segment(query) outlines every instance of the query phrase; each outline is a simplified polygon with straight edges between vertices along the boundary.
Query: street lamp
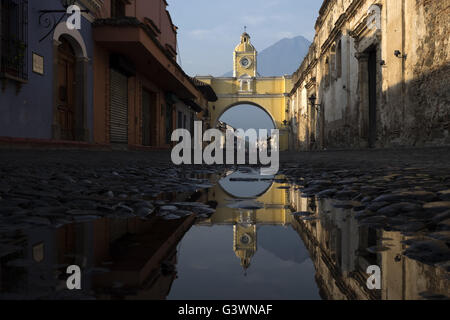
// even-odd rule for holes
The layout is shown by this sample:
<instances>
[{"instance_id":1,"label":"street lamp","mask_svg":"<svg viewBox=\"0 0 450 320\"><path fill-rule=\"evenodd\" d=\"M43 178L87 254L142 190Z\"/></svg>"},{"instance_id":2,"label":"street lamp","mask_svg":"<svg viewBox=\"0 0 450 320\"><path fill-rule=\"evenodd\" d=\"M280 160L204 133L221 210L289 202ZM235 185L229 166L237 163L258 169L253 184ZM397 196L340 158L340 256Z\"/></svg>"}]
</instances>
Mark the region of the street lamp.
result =
<instances>
[{"instance_id":1,"label":"street lamp","mask_svg":"<svg viewBox=\"0 0 450 320\"><path fill-rule=\"evenodd\" d=\"M77 2L74 0L61 0L61 4L65 10L55 9L40 10L39 13L40 13L39 18L39 25L50 30L38 41L41 42L49 36L56 28L58 24L62 22L64 18L68 15L67 11L69 7L75 4ZM87 13L90 11L86 9L84 9L79 12Z\"/></svg>"}]
</instances>

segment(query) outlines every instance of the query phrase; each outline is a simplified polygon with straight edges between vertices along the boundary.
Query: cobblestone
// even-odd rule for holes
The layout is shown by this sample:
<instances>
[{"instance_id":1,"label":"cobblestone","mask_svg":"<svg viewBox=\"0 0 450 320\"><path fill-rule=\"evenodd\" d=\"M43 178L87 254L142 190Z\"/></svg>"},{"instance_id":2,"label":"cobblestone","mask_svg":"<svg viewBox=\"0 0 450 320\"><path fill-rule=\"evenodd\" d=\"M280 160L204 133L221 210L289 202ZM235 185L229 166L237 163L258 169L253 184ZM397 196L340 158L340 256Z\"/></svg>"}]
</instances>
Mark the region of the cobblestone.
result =
<instances>
[{"instance_id":1,"label":"cobblestone","mask_svg":"<svg viewBox=\"0 0 450 320\"><path fill-rule=\"evenodd\" d=\"M194 213L201 217L209 217L215 210L207 206L151 200L158 195L169 192L191 192L210 187L208 175L224 172L224 166L176 166L171 163L169 152L25 151L1 151L0 159L0 232L10 232L35 226L49 226L58 227L65 224L95 220L101 217L112 217L123 219L134 217L146 218L152 215L162 216L166 220L177 219ZM440 241L439 250L422 253L423 261L441 262L449 256L449 224L448 215L450 204L448 196L450 188L450 148L347 151L335 151L308 153L281 153L281 176L275 181L286 182L303 192L302 196L335 199L335 207L353 211L360 224L372 228L381 228L420 236L426 245L417 245L408 252L411 257L421 257L420 250ZM240 208L259 207L252 203L242 202L235 205Z\"/></svg>"}]
</instances>

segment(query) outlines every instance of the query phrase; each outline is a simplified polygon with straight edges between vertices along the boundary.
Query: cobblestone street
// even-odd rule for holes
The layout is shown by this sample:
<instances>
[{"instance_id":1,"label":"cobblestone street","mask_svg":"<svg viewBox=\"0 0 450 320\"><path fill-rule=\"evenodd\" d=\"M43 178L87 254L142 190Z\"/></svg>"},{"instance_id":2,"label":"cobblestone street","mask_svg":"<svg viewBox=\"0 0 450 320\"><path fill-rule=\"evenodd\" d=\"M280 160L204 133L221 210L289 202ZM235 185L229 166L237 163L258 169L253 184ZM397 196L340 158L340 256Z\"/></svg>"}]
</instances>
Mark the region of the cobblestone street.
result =
<instances>
[{"instance_id":1,"label":"cobblestone street","mask_svg":"<svg viewBox=\"0 0 450 320\"><path fill-rule=\"evenodd\" d=\"M117 0L0 0L0 259L0 300L172 300L178 304L156 304L168 318L256 315L280 319L280 310L292 313L302 308L295 302L292 309L277 306L276 301L345 300L450 300L450 0L247 1ZM216 306L196 305L195 301L222 302ZM152 314L160 314L156 307L145 304ZM254 301L247 306L233 301Z\"/></svg>"},{"instance_id":2,"label":"cobblestone street","mask_svg":"<svg viewBox=\"0 0 450 320\"><path fill-rule=\"evenodd\" d=\"M35 262L17 253L23 250L17 243L19 234L33 234L39 230L64 230L72 225L91 223L96 225L102 221L123 221L130 226L130 221L150 222L156 229L143 234L159 238L173 226L163 224L195 220L198 225L221 219L224 200L233 202L226 207L242 213L257 210L256 219L264 217L264 211L274 206L260 195L252 198L237 195L227 200L218 195L226 187L217 180L232 172L247 171L252 169L217 166L173 166L169 152L24 151L3 151L0 156L0 258L7 262L3 268L23 268L35 266ZM285 214L283 208L291 208L286 214L293 219L291 223L304 239L308 223L330 219L354 219L362 230L378 230L403 234L401 255L432 268L435 281L426 283L439 283L425 292L419 292L423 298L447 298L450 264L450 150L446 148L348 151L334 151L310 153L281 153L281 168L278 177L259 178L251 176L231 179L236 183L248 183L244 189L250 190L260 183L267 183L278 186L264 193L296 192L309 203L308 209L296 207L292 200L284 200L274 212L276 216ZM389 250L380 238L364 251L377 255ZM34 293L33 298L50 296L30 289ZM355 293L347 293L347 298L362 298ZM20 297L4 292L2 298ZM134 259L124 255L123 260ZM50 231L38 231L45 235ZM94 237L102 236L97 232Z\"/></svg>"}]
</instances>

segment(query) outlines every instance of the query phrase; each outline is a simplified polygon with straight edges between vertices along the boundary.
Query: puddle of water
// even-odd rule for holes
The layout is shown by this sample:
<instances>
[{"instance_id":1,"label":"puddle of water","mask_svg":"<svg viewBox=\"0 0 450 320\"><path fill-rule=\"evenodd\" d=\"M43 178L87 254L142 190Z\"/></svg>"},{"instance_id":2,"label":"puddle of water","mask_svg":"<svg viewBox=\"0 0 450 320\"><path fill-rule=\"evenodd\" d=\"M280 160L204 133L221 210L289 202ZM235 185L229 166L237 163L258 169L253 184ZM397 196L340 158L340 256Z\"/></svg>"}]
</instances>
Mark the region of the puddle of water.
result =
<instances>
[{"instance_id":1,"label":"puddle of water","mask_svg":"<svg viewBox=\"0 0 450 320\"><path fill-rule=\"evenodd\" d=\"M136 217L104 218L51 228L45 226L20 228L13 232L3 232L0 238L0 298L7 299L67 298L96 299L252 299L270 300L283 299L405 299L438 298L449 295L449 277L444 268L424 264L403 255L408 237L396 232L377 230L359 224L351 210L334 208L333 201L303 197L297 187L288 185L282 177L264 177L249 168L237 172L230 171L219 178L211 177L212 187L195 193L164 194L160 199L186 210L185 200L205 203L216 209L214 214L188 215L172 220L165 220L155 215L146 219ZM79 265L82 270L82 291L68 291L66 284L68 265ZM367 266L378 265L381 270L381 290L370 290L367 286ZM209 187L202 179L198 186Z\"/></svg>"}]
</instances>

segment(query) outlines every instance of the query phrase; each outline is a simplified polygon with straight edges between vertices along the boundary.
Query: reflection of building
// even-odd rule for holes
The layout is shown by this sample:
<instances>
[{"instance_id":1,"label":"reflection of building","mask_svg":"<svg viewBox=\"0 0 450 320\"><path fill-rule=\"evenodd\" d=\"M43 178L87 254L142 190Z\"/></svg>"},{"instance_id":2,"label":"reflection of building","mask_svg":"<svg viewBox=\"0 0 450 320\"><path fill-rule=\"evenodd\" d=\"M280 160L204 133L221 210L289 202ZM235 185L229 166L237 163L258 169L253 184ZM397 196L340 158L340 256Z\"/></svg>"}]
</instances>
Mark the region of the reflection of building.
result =
<instances>
[{"instance_id":1,"label":"reflection of building","mask_svg":"<svg viewBox=\"0 0 450 320\"><path fill-rule=\"evenodd\" d=\"M233 225L233 248L244 270L248 270L258 249L258 227L263 225L290 226L297 232L305 245L314 264L316 273L315 277L322 297L328 299L387 299L421 299L423 293L430 293L448 295L449 282L446 271L442 268L426 265L403 256L405 246L401 242L408 238L397 232L386 232L359 225L358 221L353 217L351 211L335 208L329 200L320 200L302 197L301 191L291 188L290 190L280 189L278 184L274 184L263 193L255 196L255 200L265 204L264 208L258 210L232 209L226 206L238 197L225 190L226 185L222 183L209 190L206 200L214 200L218 202L217 211L211 218L201 222L202 225ZM381 268L382 291L368 290L367 285L367 268L375 264ZM291 210L312 213L319 219L306 220L290 215ZM263 247L260 238L259 247Z\"/></svg>"},{"instance_id":2,"label":"reflection of building","mask_svg":"<svg viewBox=\"0 0 450 320\"><path fill-rule=\"evenodd\" d=\"M219 119L226 111L235 106L241 104L251 104L256 106L267 112L273 121L275 128L280 130L280 144L281 150L287 150L287 132L286 127L283 122L286 118L287 94L292 89L291 76L271 77L262 77L258 75L257 64L257 52L251 41L250 35L246 32L241 35L239 44L235 48L233 55L234 68L232 77L216 77L208 76L196 78L212 86L219 99L213 103L209 103L208 110L211 127L217 126Z\"/></svg>"},{"instance_id":3,"label":"reflection of building","mask_svg":"<svg viewBox=\"0 0 450 320\"><path fill-rule=\"evenodd\" d=\"M257 250L257 236L258 226L269 225L275 225L284 226L289 225L292 218L286 206L288 196L285 190L277 188L278 184L269 184L265 181L261 183L265 190L263 193L256 195L254 200L264 204L264 208L256 210L238 209L232 209L226 206L231 203L230 199L235 199L238 197L224 189L225 184L218 184L213 188L208 191L207 199L217 201L216 213L210 218L201 222L201 225L233 225L233 249L236 255L240 260L241 265L245 271L250 267L252 258L255 254ZM259 189L255 185L256 181L248 181L249 188ZM234 182L237 183L245 183L243 182Z\"/></svg>"},{"instance_id":4,"label":"reflection of building","mask_svg":"<svg viewBox=\"0 0 450 320\"><path fill-rule=\"evenodd\" d=\"M121 298L126 299L165 299L176 276L176 246L186 232L191 226L194 220L193 216L175 221L161 221L156 218L146 221L136 218L118 220L105 218L89 222L63 226L55 230L44 228L35 228L25 232L20 236L10 240L8 245L15 249L9 253L5 253L2 246L0 265L0 296L4 298L16 297L36 299L41 298L60 298L65 296L69 298L94 296L99 299ZM67 276L66 271L67 265L79 265L82 271L82 291L67 292L66 282Z\"/></svg>"},{"instance_id":5,"label":"reflection of building","mask_svg":"<svg viewBox=\"0 0 450 320\"><path fill-rule=\"evenodd\" d=\"M253 224L243 224L239 223L234 226L234 251L237 256L241 261L241 265L245 271L250 267L252 257L253 257L257 250L257 226Z\"/></svg>"},{"instance_id":6,"label":"reflection of building","mask_svg":"<svg viewBox=\"0 0 450 320\"><path fill-rule=\"evenodd\" d=\"M305 221L298 218L292 220L291 224L299 234L306 246L314 263L316 271L316 281L320 288L322 297L328 299L384 299L388 300L407 299L420 299L423 292L431 292L438 294L448 295L449 280L444 269L426 265L402 256L405 246L400 242L407 239L397 232L379 231L359 225L355 218L351 216L351 212L334 208L328 200L316 200L301 197L301 192L291 191L290 198L291 206L298 211L307 211L314 212L319 216L319 220ZM372 291L367 289L367 268L370 264L381 267L382 277L381 281L382 291ZM377 248L381 248L380 253L372 253ZM313 207L311 201L316 202Z\"/></svg>"}]
</instances>

